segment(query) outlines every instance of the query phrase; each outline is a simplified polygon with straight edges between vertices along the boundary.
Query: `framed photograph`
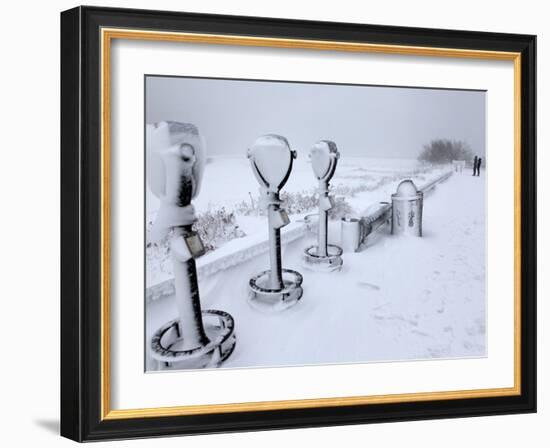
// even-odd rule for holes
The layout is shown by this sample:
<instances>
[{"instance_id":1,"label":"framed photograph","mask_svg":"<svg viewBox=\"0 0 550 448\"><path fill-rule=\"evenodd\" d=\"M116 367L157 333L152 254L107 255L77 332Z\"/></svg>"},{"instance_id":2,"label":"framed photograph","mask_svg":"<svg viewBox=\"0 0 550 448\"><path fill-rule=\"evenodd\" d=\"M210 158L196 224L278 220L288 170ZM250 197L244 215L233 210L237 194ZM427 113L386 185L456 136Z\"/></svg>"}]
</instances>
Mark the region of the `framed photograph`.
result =
<instances>
[{"instance_id":1,"label":"framed photograph","mask_svg":"<svg viewBox=\"0 0 550 448\"><path fill-rule=\"evenodd\" d=\"M81 441L536 412L536 267L535 36L478 32L87 7L79 7L61 13L61 182L62 223L61 434Z\"/></svg>"}]
</instances>

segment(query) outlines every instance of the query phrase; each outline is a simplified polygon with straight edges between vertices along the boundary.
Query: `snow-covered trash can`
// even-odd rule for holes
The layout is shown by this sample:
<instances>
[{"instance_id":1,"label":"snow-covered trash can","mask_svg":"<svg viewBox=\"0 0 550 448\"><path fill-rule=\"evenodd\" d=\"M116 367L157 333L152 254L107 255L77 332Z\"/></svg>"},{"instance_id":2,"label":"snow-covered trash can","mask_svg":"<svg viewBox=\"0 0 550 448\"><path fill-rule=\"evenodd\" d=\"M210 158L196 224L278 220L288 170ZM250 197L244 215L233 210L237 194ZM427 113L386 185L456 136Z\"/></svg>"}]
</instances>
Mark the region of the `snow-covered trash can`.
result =
<instances>
[{"instance_id":1,"label":"snow-covered trash can","mask_svg":"<svg viewBox=\"0 0 550 448\"><path fill-rule=\"evenodd\" d=\"M422 220L423 198L423 193L417 189L412 180L404 180L397 187L396 193L392 194L392 220L391 233L415 236L422 236Z\"/></svg>"},{"instance_id":2,"label":"snow-covered trash can","mask_svg":"<svg viewBox=\"0 0 550 448\"><path fill-rule=\"evenodd\" d=\"M334 142L326 140L321 140L312 147L310 154L311 163L314 174L319 183L318 190L318 211L317 244L307 247L304 251L303 259L307 268L318 271L331 272L340 270L343 264L342 257L342 248L333 244L328 244L328 212L334 207L334 201L332 197L329 193L329 183L335 172L339 155L337 147Z\"/></svg>"},{"instance_id":3,"label":"snow-covered trash can","mask_svg":"<svg viewBox=\"0 0 550 448\"><path fill-rule=\"evenodd\" d=\"M302 287L303 277L299 272L282 268L281 245L281 228L287 225L290 221L285 210L281 208L280 191L287 181L291 172L296 153L290 149L288 142L283 136L269 134L259 137L249 149L247 154L250 161L252 170L262 189L263 202L267 208L270 268L252 277L249 282L249 302L253 308L268 311L279 311L290 307L297 303L303 292Z\"/></svg>"},{"instance_id":4,"label":"snow-covered trash can","mask_svg":"<svg viewBox=\"0 0 550 448\"><path fill-rule=\"evenodd\" d=\"M193 368L217 367L230 356L235 347L234 320L228 313L216 310L202 311L195 259L204 254L204 247L200 237L193 229L193 224L196 220L195 211L191 202L198 194L204 169L205 153L204 144L195 125L186 123L164 122L154 125L147 125L146 132L147 178L150 190L159 198L161 205L151 232L152 238L158 241L168 237L174 275L175 301L178 316L162 326L153 334L150 344L151 357L164 367Z\"/></svg>"}]
</instances>

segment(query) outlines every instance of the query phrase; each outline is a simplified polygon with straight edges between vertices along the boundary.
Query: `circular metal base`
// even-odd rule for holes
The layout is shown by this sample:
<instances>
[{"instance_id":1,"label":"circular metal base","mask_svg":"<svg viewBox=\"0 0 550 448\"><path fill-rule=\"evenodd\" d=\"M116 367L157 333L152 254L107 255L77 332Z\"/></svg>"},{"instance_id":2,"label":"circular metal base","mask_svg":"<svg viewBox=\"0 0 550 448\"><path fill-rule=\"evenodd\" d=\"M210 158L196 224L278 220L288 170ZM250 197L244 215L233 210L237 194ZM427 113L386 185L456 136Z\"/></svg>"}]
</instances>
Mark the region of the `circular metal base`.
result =
<instances>
[{"instance_id":1,"label":"circular metal base","mask_svg":"<svg viewBox=\"0 0 550 448\"><path fill-rule=\"evenodd\" d=\"M205 345L189 350L182 350L183 344L180 328L180 320L176 319L169 322L156 331L151 340L151 350L153 358L165 367L175 367L179 369L212 368L220 366L232 353L235 347L236 339L234 332L234 318L226 312L215 310L203 310L202 316L205 332L210 342Z\"/></svg>"},{"instance_id":2,"label":"circular metal base","mask_svg":"<svg viewBox=\"0 0 550 448\"><path fill-rule=\"evenodd\" d=\"M309 269L321 272L332 272L341 270L343 263L342 256L343 250L338 246L329 244L327 247L327 256L321 256L317 255L318 250L318 246L311 246L305 249L304 252L303 258L305 262L305 266Z\"/></svg>"},{"instance_id":3,"label":"circular metal base","mask_svg":"<svg viewBox=\"0 0 550 448\"><path fill-rule=\"evenodd\" d=\"M288 269L282 269L282 274L284 286L282 289L275 289L269 288L268 284L270 271L268 270L262 272L250 279L249 286L249 303L254 308L263 311L281 311L291 307L299 301L303 293L302 285L303 279L302 275L296 271Z\"/></svg>"}]
</instances>

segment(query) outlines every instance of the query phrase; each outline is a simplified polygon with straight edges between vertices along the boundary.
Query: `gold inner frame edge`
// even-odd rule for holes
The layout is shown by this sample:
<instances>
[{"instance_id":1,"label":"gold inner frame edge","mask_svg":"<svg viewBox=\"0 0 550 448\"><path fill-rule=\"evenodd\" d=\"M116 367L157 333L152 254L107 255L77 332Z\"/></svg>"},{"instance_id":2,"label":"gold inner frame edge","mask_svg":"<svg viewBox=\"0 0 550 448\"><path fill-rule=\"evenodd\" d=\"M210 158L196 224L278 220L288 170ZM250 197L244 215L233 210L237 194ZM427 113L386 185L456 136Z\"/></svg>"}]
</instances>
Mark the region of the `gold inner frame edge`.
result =
<instances>
[{"instance_id":1,"label":"gold inner frame edge","mask_svg":"<svg viewBox=\"0 0 550 448\"><path fill-rule=\"evenodd\" d=\"M390 403L511 396L521 394L521 192L521 53L449 48L362 43L316 40L272 38L210 34L149 31L134 29L102 28L100 37L101 51L101 193L101 315L100 350L101 361L100 384L101 388L100 405L101 420L162 417L253 411L295 409ZM125 409L111 409L110 366L110 160L110 51L112 39L119 39L247 46L389 54L513 61L514 65L514 387L395 394L252 402Z\"/></svg>"}]
</instances>

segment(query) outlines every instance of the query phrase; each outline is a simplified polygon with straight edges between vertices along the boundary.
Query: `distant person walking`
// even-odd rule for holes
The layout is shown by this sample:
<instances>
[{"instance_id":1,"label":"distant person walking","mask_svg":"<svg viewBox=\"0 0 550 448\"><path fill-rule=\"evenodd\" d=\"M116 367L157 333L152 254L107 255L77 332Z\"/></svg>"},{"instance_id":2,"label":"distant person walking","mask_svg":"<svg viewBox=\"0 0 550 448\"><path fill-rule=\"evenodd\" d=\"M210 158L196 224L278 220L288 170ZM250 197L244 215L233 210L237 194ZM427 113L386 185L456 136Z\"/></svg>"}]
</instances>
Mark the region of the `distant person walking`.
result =
<instances>
[{"instance_id":1,"label":"distant person walking","mask_svg":"<svg viewBox=\"0 0 550 448\"><path fill-rule=\"evenodd\" d=\"M478 163L478 159L477 154L474 158L473 165L473 172L472 176L476 176L477 165Z\"/></svg>"},{"instance_id":2,"label":"distant person walking","mask_svg":"<svg viewBox=\"0 0 550 448\"><path fill-rule=\"evenodd\" d=\"M480 156L477 161L477 176L481 175L480 174L480 168L482 163L482 159Z\"/></svg>"}]
</instances>

